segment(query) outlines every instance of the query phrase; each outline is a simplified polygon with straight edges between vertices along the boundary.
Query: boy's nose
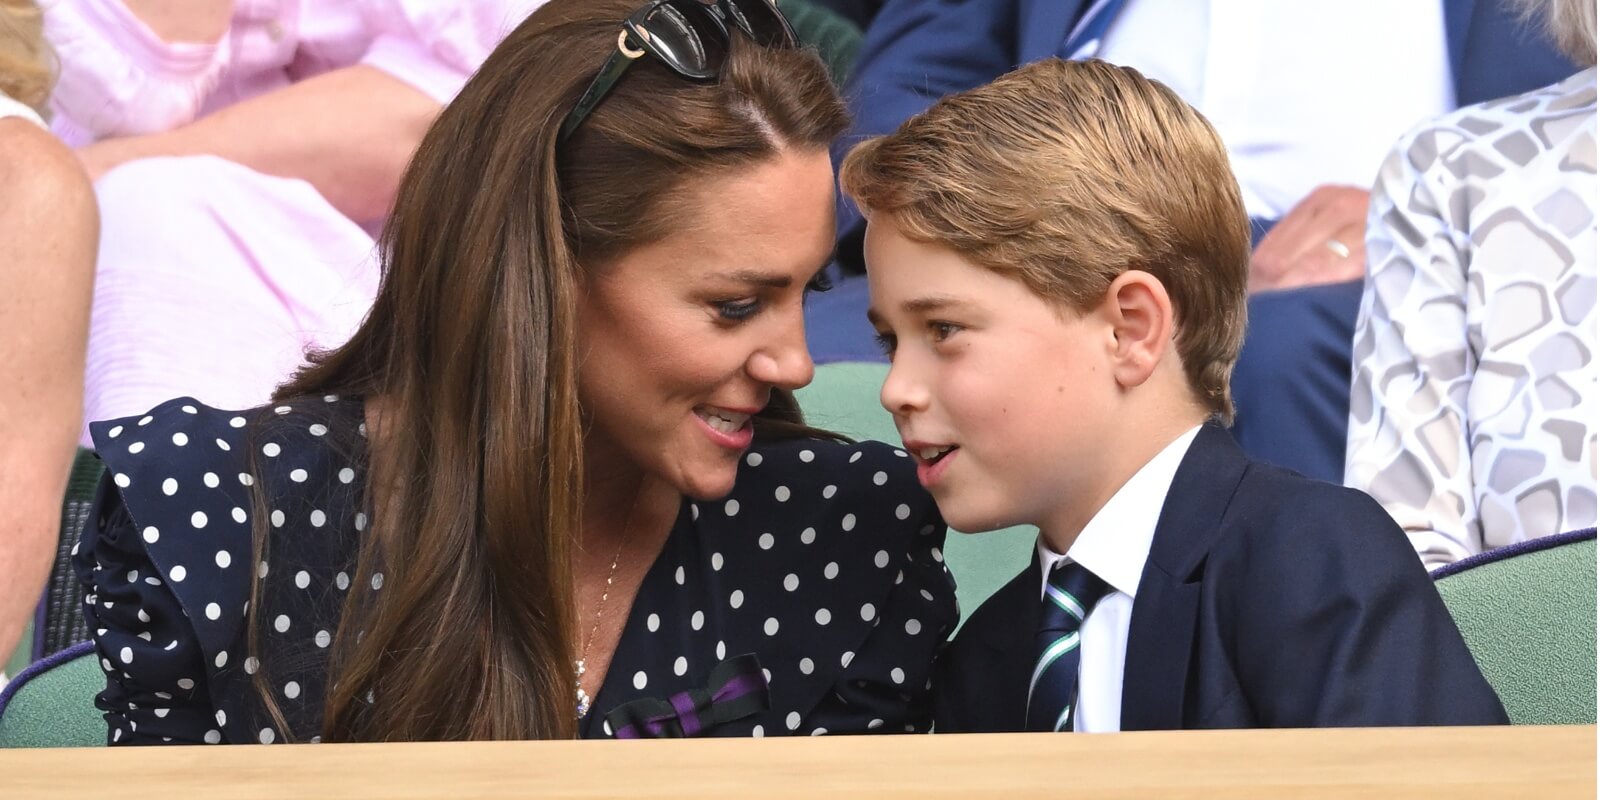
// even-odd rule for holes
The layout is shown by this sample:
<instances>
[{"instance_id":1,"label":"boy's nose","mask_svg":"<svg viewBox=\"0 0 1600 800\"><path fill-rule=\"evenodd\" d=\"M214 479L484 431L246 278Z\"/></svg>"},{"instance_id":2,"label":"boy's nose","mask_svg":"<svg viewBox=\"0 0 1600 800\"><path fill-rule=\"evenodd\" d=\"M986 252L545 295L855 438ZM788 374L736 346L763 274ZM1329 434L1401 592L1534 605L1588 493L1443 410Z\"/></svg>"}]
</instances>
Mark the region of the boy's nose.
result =
<instances>
[{"instance_id":1,"label":"boy's nose","mask_svg":"<svg viewBox=\"0 0 1600 800\"><path fill-rule=\"evenodd\" d=\"M880 403L887 410L898 418L927 408L928 394L921 381L917 380L909 366L902 361L892 363L880 392Z\"/></svg>"}]
</instances>

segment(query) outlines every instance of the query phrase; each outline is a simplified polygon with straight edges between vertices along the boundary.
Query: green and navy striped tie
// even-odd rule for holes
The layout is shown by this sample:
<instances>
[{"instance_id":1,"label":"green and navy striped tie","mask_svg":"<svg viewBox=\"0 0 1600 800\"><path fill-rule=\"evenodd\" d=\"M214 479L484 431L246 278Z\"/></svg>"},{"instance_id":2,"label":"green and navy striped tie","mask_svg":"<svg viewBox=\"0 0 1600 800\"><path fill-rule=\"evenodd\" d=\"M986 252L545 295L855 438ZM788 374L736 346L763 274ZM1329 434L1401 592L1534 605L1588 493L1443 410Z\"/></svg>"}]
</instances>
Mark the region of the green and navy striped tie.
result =
<instances>
[{"instance_id":1,"label":"green and navy striped tie","mask_svg":"<svg viewBox=\"0 0 1600 800\"><path fill-rule=\"evenodd\" d=\"M1106 583L1080 565L1064 561L1051 573L1046 587L1036 641L1038 656L1030 679L1026 728L1031 731L1070 731L1077 698L1080 657L1080 626L1091 609L1111 589Z\"/></svg>"}]
</instances>

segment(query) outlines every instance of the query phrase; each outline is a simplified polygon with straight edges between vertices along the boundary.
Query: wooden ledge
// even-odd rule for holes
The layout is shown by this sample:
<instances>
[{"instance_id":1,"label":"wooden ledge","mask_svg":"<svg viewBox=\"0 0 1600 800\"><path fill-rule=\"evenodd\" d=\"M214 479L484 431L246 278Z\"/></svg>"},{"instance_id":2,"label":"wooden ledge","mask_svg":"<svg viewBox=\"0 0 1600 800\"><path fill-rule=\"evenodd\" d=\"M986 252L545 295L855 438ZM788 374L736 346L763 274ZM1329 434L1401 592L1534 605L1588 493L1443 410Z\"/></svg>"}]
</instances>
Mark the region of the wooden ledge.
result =
<instances>
[{"instance_id":1,"label":"wooden ledge","mask_svg":"<svg viewBox=\"0 0 1600 800\"><path fill-rule=\"evenodd\" d=\"M237 798L521 798L533 796L577 798L836 797L906 798L1004 796L1256 798L1307 797L1541 797L1596 797L1596 729L1593 725L1541 727L1158 732L1099 735L1021 734L615 742L537 742L30 750L0 751L0 797L158 797L197 800Z\"/></svg>"}]
</instances>

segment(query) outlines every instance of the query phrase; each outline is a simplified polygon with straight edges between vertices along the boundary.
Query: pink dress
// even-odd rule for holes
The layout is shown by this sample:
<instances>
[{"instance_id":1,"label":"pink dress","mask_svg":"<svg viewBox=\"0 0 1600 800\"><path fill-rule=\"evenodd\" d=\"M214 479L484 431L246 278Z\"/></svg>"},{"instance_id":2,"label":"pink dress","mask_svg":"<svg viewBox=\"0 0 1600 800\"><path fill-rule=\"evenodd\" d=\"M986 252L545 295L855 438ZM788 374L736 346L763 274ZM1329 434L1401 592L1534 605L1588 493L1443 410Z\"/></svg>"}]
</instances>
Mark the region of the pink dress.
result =
<instances>
[{"instance_id":1,"label":"pink dress","mask_svg":"<svg viewBox=\"0 0 1600 800\"><path fill-rule=\"evenodd\" d=\"M265 175L216 156L136 160L108 172L95 184L103 221L87 364L85 406L87 421L136 414L172 396L191 395L219 408L242 408L262 403L302 360L306 348L339 345L354 331L369 307L379 281L371 236L381 221L354 221L342 215L306 181ZM382 70L447 104L497 43L544 0L236 0L231 28L217 44L166 44L117 0L74 0L47 5L46 33L58 54L62 72L53 101L53 129L70 144L170 130L222 108L330 70L361 64Z\"/></svg>"}]
</instances>

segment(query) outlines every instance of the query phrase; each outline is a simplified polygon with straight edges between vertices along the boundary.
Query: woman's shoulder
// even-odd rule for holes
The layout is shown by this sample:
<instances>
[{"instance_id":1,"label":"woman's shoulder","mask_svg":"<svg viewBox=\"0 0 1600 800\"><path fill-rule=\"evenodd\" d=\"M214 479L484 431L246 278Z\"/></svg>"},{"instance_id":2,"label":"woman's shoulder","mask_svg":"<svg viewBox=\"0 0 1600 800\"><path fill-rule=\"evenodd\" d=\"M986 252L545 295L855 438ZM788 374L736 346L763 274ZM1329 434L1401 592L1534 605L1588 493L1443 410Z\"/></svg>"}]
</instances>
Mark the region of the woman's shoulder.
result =
<instances>
[{"instance_id":1,"label":"woman's shoulder","mask_svg":"<svg viewBox=\"0 0 1600 800\"><path fill-rule=\"evenodd\" d=\"M726 528L746 539L754 528L758 546L772 539L794 538L803 544L821 543L823 551L844 548L875 550L898 543L909 543L915 535L944 531L931 497L917 482L914 461L901 449L876 441L850 442L804 438L758 444L743 457L732 494L723 499L693 504L694 517L707 520L701 527Z\"/></svg>"},{"instance_id":2,"label":"woman's shoulder","mask_svg":"<svg viewBox=\"0 0 1600 800\"><path fill-rule=\"evenodd\" d=\"M758 444L745 454L735 486L735 496L764 489L781 498L785 486L792 495L799 488L816 489L815 496L803 498L811 506L819 500L834 504L863 497L916 496L910 499L926 499L927 495L918 483L914 462L904 450L879 441L867 440L856 442L809 438L798 438Z\"/></svg>"},{"instance_id":3,"label":"woman's shoulder","mask_svg":"<svg viewBox=\"0 0 1600 800\"><path fill-rule=\"evenodd\" d=\"M254 482L244 468L244 430L249 412L232 412L211 408L188 396L163 402L144 414L90 423L89 430L95 452L106 466L106 471L124 498L135 503L143 497L174 497L185 487L181 479L198 470L193 484L242 496L242 491L233 492L233 487L247 487ZM222 476L227 475L229 486L223 487Z\"/></svg>"},{"instance_id":4,"label":"woman's shoulder","mask_svg":"<svg viewBox=\"0 0 1600 800\"><path fill-rule=\"evenodd\" d=\"M917 482L914 464L904 451L879 442L852 443L811 439L766 443L747 453L730 496L715 501L690 503L690 513L702 545L747 569L774 578L765 585L778 595L789 594L794 583L835 586L834 591L875 593L885 591L902 569L912 562L925 563L942 572L942 548L946 528L930 495Z\"/></svg>"},{"instance_id":5,"label":"woman's shoulder","mask_svg":"<svg viewBox=\"0 0 1600 800\"><path fill-rule=\"evenodd\" d=\"M360 439L360 403L330 398L299 400L243 411L217 410L191 398L177 398L140 415L90 424L95 445L107 467L106 478L74 562L89 591L87 610L99 620L96 640L130 697L152 687L173 695L172 681L196 702L208 693L232 721L215 725L227 741L255 741L258 730L243 727L253 715L243 637L250 607L252 577L261 579L261 616L271 622L261 653L321 653L329 644L365 521L361 503L363 455L348 439ZM269 545L263 553L255 548L255 531L265 530ZM315 686L318 677L296 674L296 686ZM148 636L157 624L164 625L153 644Z\"/></svg>"},{"instance_id":6,"label":"woman's shoulder","mask_svg":"<svg viewBox=\"0 0 1600 800\"><path fill-rule=\"evenodd\" d=\"M188 396L165 401L143 414L90 423L89 428L95 451L125 498L133 501L144 498L173 498L188 489L212 489L240 497L262 477L283 477L288 485L309 483L311 467L338 459L339 444L353 437L339 435L358 425L350 420L352 410L331 396L326 400L292 402L241 411L212 408Z\"/></svg>"},{"instance_id":7,"label":"woman's shoulder","mask_svg":"<svg viewBox=\"0 0 1600 800\"><path fill-rule=\"evenodd\" d=\"M92 423L89 432L120 502L143 535L157 564L192 560L199 550L214 550L221 570L236 560L244 564L252 550L252 521L258 514L267 518L274 542L332 550L319 556L339 561L350 543L325 535L331 530L365 527L359 506L364 457L359 445L360 403L340 403L337 398L296 401L244 411L218 410L187 396L162 403L145 414Z\"/></svg>"}]
</instances>

